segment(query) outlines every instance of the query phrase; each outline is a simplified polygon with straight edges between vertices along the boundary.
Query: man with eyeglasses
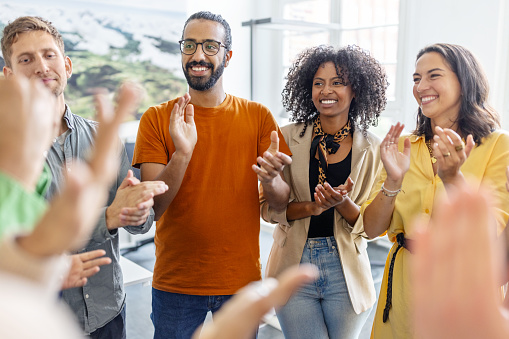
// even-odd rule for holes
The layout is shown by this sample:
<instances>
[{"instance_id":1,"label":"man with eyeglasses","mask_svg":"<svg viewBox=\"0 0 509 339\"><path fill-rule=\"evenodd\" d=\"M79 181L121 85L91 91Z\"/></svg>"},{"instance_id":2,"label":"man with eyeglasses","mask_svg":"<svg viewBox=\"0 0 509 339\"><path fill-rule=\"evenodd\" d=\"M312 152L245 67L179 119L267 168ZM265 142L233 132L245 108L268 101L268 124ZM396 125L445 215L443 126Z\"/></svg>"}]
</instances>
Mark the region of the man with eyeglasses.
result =
<instances>
[{"instance_id":1,"label":"man with eyeglasses","mask_svg":"<svg viewBox=\"0 0 509 339\"><path fill-rule=\"evenodd\" d=\"M207 12L199 12L190 16L185 24L180 45L182 56L182 67L189 86L189 93L163 104L149 108L141 118L132 165L140 167L142 180L164 180L170 188L165 194L155 198L154 210L158 221L155 235L156 255L152 295L152 319L155 329L154 338L190 338L195 330L202 324L208 311L215 312L243 286L262 277L259 253L259 240L260 222L257 175L272 204L282 210L289 201L289 188L279 174L284 165L291 163L290 152L271 113L263 105L224 93L222 73L232 58L230 26L221 16Z\"/></svg>"}]
</instances>

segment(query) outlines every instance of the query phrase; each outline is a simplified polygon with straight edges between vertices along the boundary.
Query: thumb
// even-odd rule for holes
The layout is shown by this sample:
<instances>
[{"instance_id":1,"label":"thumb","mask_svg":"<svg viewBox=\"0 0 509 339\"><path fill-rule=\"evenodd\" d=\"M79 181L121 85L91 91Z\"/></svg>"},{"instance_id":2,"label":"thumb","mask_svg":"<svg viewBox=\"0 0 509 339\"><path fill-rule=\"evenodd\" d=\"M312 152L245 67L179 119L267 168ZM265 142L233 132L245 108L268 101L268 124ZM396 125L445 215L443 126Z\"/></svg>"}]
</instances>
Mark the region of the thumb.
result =
<instances>
[{"instance_id":1,"label":"thumb","mask_svg":"<svg viewBox=\"0 0 509 339\"><path fill-rule=\"evenodd\" d=\"M194 118L194 107L192 104L188 104L186 108L186 123L190 125L195 125Z\"/></svg>"},{"instance_id":2,"label":"thumb","mask_svg":"<svg viewBox=\"0 0 509 339\"><path fill-rule=\"evenodd\" d=\"M411 144L409 138L405 138L404 143L404 148L403 153L405 156L410 157L411 149Z\"/></svg>"},{"instance_id":3,"label":"thumb","mask_svg":"<svg viewBox=\"0 0 509 339\"><path fill-rule=\"evenodd\" d=\"M268 149L268 151L272 154L274 154L278 152L279 148L279 139L277 131L272 131L271 133L270 140L271 138L271 143Z\"/></svg>"},{"instance_id":4,"label":"thumb","mask_svg":"<svg viewBox=\"0 0 509 339\"><path fill-rule=\"evenodd\" d=\"M126 177L123 180L121 184L118 189L122 189L128 187L126 186L130 186L131 182L131 178L133 177L133 173L132 170L128 170Z\"/></svg>"},{"instance_id":5,"label":"thumb","mask_svg":"<svg viewBox=\"0 0 509 339\"><path fill-rule=\"evenodd\" d=\"M470 153L475 146L475 141L474 143L473 136L468 134L466 142L465 152L467 156L468 157Z\"/></svg>"},{"instance_id":6,"label":"thumb","mask_svg":"<svg viewBox=\"0 0 509 339\"><path fill-rule=\"evenodd\" d=\"M353 188L354 182L351 178L352 177L348 177L345 183L345 189L349 191Z\"/></svg>"}]
</instances>

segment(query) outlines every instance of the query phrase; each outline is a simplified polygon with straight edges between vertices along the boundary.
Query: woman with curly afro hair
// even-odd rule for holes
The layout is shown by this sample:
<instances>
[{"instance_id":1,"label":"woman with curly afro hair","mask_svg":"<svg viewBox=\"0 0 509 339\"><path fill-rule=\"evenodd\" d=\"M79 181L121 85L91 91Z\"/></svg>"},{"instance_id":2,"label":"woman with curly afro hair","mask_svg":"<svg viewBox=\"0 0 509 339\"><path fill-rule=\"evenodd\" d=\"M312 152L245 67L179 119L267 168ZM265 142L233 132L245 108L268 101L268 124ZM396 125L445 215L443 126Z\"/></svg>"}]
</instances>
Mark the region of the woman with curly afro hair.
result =
<instances>
[{"instance_id":1,"label":"woman with curly afro hair","mask_svg":"<svg viewBox=\"0 0 509 339\"><path fill-rule=\"evenodd\" d=\"M279 224L274 231L274 241L268 261L266 275L276 277L288 267L299 263L314 263L319 269L320 274L316 282L303 286L277 313L285 338L357 338L376 299L362 219L359 206L365 202L381 169L379 150L380 140L366 129L375 124L386 104L386 90L388 83L383 68L369 53L356 46L352 46L336 49L331 46L319 46L305 50L299 55L289 72L283 94L283 104L295 123L282 127L282 133L292 153L292 164L283 168L283 177L291 188L290 201L284 211L273 210L261 194L261 208L263 220Z\"/></svg>"}]
</instances>

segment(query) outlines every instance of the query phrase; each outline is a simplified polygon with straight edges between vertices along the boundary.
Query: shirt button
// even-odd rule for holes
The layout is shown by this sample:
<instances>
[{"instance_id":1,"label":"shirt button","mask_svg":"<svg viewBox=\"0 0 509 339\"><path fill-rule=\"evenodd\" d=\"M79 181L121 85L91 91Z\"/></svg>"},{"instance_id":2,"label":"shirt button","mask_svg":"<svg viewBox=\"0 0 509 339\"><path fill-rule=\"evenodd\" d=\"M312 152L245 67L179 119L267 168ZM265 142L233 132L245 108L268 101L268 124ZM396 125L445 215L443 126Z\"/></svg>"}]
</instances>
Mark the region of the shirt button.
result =
<instances>
[{"instance_id":1,"label":"shirt button","mask_svg":"<svg viewBox=\"0 0 509 339\"><path fill-rule=\"evenodd\" d=\"M87 299L90 297L88 296L90 295L86 294L85 297Z\"/></svg>"},{"instance_id":2,"label":"shirt button","mask_svg":"<svg viewBox=\"0 0 509 339\"><path fill-rule=\"evenodd\" d=\"M429 209L425 209L425 213L428 214L429 214Z\"/></svg>"},{"instance_id":3,"label":"shirt button","mask_svg":"<svg viewBox=\"0 0 509 339\"><path fill-rule=\"evenodd\" d=\"M71 172L71 168L69 166L67 169L68 172Z\"/></svg>"}]
</instances>

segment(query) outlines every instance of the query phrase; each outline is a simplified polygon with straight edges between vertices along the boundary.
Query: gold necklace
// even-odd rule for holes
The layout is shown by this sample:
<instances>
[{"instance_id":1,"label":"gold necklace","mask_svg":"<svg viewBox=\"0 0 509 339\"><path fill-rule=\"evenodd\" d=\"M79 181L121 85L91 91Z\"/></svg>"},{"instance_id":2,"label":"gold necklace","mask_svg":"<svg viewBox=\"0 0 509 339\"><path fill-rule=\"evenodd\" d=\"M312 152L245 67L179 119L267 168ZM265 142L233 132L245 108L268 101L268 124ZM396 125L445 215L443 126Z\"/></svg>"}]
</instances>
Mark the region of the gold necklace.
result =
<instances>
[{"instance_id":1,"label":"gold necklace","mask_svg":"<svg viewBox=\"0 0 509 339\"><path fill-rule=\"evenodd\" d=\"M437 160L436 157L433 156L433 151L431 145L431 140L427 140L429 141L426 141L426 145L428 149L430 156L432 164L435 164Z\"/></svg>"}]
</instances>

